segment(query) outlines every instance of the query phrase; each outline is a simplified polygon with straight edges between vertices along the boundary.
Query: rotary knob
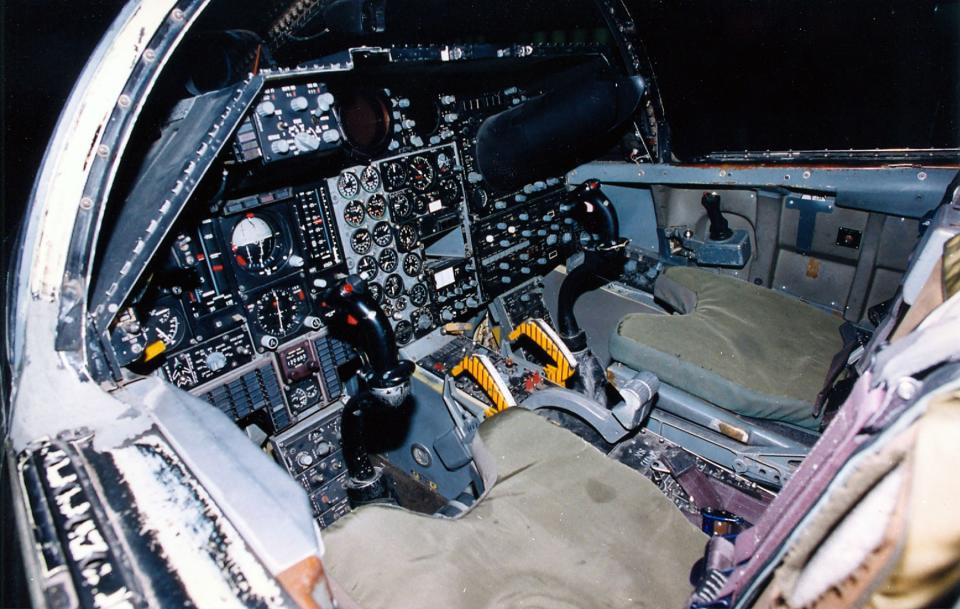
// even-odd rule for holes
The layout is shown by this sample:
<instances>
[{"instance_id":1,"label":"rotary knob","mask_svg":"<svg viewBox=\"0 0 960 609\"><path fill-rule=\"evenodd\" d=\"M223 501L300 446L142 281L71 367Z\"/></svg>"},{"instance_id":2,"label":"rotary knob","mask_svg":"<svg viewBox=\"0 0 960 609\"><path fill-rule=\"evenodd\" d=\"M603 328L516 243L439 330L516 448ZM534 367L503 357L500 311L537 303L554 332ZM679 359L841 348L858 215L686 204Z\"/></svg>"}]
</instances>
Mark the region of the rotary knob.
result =
<instances>
[{"instance_id":1,"label":"rotary knob","mask_svg":"<svg viewBox=\"0 0 960 609\"><path fill-rule=\"evenodd\" d=\"M290 107L292 110L297 112L305 110L308 108L309 103L306 97L302 96L298 96L290 101Z\"/></svg>"},{"instance_id":2,"label":"rotary knob","mask_svg":"<svg viewBox=\"0 0 960 609\"><path fill-rule=\"evenodd\" d=\"M264 117L274 114L276 109L274 103L271 101L264 101L257 106L256 111L259 116Z\"/></svg>"},{"instance_id":3,"label":"rotary knob","mask_svg":"<svg viewBox=\"0 0 960 609\"><path fill-rule=\"evenodd\" d=\"M322 112L328 112L333 105L335 99L332 93L327 92L318 96L318 109Z\"/></svg>"},{"instance_id":4,"label":"rotary knob","mask_svg":"<svg viewBox=\"0 0 960 609\"><path fill-rule=\"evenodd\" d=\"M215 351L208 354L205 359L205 363L208 369L212 372L217 372L225 368L228 362L225 354L219 351Z\"/></svg>"}]
</instances>

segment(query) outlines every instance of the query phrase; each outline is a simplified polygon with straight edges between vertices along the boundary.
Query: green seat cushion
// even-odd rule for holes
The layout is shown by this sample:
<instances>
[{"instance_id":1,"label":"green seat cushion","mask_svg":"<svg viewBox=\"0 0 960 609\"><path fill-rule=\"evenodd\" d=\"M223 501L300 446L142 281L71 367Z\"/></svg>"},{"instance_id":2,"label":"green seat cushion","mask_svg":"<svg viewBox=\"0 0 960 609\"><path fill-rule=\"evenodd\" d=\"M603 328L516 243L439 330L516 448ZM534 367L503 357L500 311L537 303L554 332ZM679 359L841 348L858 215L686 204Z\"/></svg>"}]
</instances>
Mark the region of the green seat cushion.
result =
<instances>
[{"instance_id":1,"label":"green seat cushion","mask_svg":"<svg viewBox=\"0 0 960 609\"><path fill-rule=\"evenodd\" d=\"M724 408L749 417L782 421L815 430L820 423L812 416L813 402L824 384L831 359L844 346L838 329L843 320L786 295L726 276L691 267L672 267L657 281L657 295L682 312L676 315L632 314L623 318L611 337L610 346L611 357L633 368L651 371L667 383Z\"/></svg>"},{"instance_id":2,"label":"green seat cushion","mask_svg":"<svg viewBox=\"0 0 960 609\"><path fill-rule=\"evenodd\" d=\"M628 467L607 457L573 434L522 408L513 408L484 422L479 432L497 465L497 483L473 509L456 520L434 518L387 506L367 506L349 514L324 531L325 565L336 584L364 609L487 608L659 608L684 606L690 592L689 575L693 564L702 557L707 540L650 481Z\"/></svg>"}]
</instances>

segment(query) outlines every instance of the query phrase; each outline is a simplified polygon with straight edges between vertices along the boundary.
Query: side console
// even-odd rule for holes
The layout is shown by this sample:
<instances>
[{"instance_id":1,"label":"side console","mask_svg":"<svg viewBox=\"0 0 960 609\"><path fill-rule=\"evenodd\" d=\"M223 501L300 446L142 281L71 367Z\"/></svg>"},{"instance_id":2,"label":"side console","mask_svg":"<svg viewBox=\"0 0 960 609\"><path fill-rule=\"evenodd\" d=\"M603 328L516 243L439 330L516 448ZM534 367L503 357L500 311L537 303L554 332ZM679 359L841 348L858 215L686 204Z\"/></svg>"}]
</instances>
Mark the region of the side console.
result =
<instances>
[{"instance_id":1,"label":"side console","mask_svg":"<svg viewBox=\"0 0 960 609\"><path fill-rule=\"evenodd\" d=\"M350 511L346 488L347 472L343 456L341 442L340 416L342 407L338 406L318 413L271 439L270 446L276 458L303 487L309 495L311 504L320 527L325 528Z\"/></svg>"}]
</instances>

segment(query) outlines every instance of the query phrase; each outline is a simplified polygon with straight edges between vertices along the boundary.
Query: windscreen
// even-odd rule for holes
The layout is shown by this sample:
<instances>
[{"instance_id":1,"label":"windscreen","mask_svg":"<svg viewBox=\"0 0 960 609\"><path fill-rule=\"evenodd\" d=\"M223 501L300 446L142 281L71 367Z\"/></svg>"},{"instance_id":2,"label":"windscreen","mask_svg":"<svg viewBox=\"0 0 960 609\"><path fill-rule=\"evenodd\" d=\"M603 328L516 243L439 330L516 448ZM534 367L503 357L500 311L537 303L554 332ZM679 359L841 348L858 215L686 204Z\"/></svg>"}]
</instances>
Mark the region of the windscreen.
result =
<instances>
[{"instance_id":1,"label":"windscreen","mask_svg":"<svg viewBox=\"0 0 960 609\"><path fill-rule=\"evenodd\" d=\"M839 150L885 148L953 148L960 145L960 41L960 3L955 0L849 0L845 2L761 0L628 0L652 61L673 137L674 155L689 161L715 151Z\"/></svg>"}]
</instances>

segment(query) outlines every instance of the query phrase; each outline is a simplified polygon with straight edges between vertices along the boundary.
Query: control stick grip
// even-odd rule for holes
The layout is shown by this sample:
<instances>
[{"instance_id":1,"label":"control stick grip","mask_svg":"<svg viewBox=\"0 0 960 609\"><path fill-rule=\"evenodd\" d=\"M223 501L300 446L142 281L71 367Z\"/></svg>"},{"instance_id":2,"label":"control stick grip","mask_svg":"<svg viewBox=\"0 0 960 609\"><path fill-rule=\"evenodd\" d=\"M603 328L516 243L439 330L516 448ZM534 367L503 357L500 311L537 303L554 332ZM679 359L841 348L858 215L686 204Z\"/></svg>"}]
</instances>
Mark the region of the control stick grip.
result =
<instances>
[{"instance_id":1,"label":"control stick grip","mask_svg":"<svg viewBox=\"0 0 960 609\"><path fill-rule=\"evenodd\" d=\"M321 296L320 306L324 311L324 318L329 329L338 338L352 345L364 355L369 368L368 385L374 390L396 387L407 383L413 371L412 361L400 360L393 330L386 316L370 294L365 282L358 275L351 275L339 284L326 290Z\"/></svg>"},{"instance_id":2,"label":"control stick grip","mask_svg":"<svg viewBox=\"0 0 960 609\"><path fill-rule=\"evenodd\" d=\"M573 204L571 215L578 223L591 233L595 234L599 237L598 250L606 250L618 246L621 242L618 216L612 203L602 190L600 182L595 179L588 179L571 193Z\"/></svg>"},{"instance_id":3,"label":"control stick grip","mask_svg":"<svg viewBox=\"0 0 960 609\"><path fill-rule=\"evenodd\" d=\"M723 241L728 239L733 235L733 231L729 228L729 224L720 211L721 201L720 193L715 192L705 192L700 202L706 210L709 221L709 238L713 241Z\"/></svg>"}]
</instances>

